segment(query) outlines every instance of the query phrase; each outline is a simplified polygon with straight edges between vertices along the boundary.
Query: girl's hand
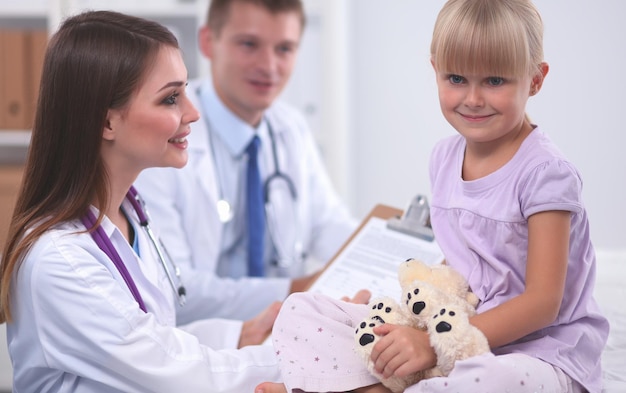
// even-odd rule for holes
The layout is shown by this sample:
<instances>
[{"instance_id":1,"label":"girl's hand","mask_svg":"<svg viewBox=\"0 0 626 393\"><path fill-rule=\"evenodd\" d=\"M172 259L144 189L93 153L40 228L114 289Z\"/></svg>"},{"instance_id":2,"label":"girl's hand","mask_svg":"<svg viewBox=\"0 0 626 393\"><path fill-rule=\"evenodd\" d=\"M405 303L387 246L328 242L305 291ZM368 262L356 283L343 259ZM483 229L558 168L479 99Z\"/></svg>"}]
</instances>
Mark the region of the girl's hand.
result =
<instances>
[{"instance_id":1,"label":"girl's hand","mask_svg":"<svg viewBox=\"0 0 626 393\"><path fill-rule=\"evenodd\" d=\"M402 326L390 324L385 324L375 328L373 333L384 336L375 345L371 354L371 358L375 366L376 371L380 373L386 378L394 375L398 377L405 377L416 372L436 366L436 355L430 344L428 333L409 326Z\"/></svg>"}]
</instances>

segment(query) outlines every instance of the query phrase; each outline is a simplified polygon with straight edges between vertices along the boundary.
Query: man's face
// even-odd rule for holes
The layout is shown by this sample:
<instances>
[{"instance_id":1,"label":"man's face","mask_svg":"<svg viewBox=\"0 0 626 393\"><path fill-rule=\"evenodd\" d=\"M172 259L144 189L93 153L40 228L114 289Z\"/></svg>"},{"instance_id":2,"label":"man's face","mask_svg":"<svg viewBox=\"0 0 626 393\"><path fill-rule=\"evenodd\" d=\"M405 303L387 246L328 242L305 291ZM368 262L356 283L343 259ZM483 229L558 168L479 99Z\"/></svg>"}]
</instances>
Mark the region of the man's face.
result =
<instances>
[{"instance_id":1,"label":"man's face","mask_svg":"<svg viewBox=\"0 0 626 393\"><path fill-rule=\"evenodd\" d=\"M218 96L227 107L247 123L255 126L261 120L263 113L283 90L292 72L302 31L301 20L298 12L284 12L273 14L259 6L244 2L232 2L228 18L219 32L212 31L206 26L200 32L200 46L205 56L210 59L212 79Z\"/></svg>"}]
</instances>

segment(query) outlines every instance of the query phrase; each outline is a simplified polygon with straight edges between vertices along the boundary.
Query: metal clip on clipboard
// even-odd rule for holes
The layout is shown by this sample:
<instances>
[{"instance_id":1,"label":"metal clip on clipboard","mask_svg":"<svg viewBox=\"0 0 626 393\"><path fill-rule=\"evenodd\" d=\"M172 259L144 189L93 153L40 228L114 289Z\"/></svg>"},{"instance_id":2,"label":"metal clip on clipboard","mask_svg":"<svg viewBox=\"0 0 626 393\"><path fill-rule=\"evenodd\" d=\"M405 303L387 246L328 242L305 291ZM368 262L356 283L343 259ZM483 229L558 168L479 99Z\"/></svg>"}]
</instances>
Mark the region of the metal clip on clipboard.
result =
<instances>
[{"instance_id":1,"label":"metal clip on clipboard","mask_svg":"<svg viewBox=\"0 0 626 393\"><path fill-rule=\"evenodd\" d=\"M426 197L422 195L418 195L412 199L407 209L406 209L401 217L392 217L387 222L387 228L429 241L434 241L434 235L430 222L430 211L428 202Z\"/></svg>"}]
</instances>

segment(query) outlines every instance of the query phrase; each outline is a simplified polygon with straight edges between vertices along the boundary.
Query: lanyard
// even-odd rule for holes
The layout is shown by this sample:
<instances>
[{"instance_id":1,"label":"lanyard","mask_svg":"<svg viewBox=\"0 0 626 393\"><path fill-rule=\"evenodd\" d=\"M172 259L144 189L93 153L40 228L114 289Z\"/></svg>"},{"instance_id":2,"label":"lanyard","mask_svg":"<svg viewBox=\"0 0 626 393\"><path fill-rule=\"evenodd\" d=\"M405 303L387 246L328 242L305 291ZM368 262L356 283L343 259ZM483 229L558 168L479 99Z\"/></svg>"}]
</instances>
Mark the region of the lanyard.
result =
<instances>
[{"instance_id":1,"label":"lanyard","mask_svg":"<svg viewBox=\"0 0 626 393\"><path fill-rule=\"evenodd\" d=\"M103 228L99 225L95 230L90 233L92 237L98 246L112 261L123 278L125 282L142 311L147 312L145 304L133 280L124 263L111 242ZM87 212L81 219L86 228L93 228L97 221L95 216L89 208ZM126 198L130 199L129 197L130 191Z\"/></svg>"},{"instance_id":2,"label":"lanyard","mask_svg":"<svg viewBox=\"0 0 626 393\"><path fill-rule=\"evenodd\" d=\"M138 194L135 188L131 186L125 198L131 203L137 215L141 226L146 232L156 252L170 284L181 306L185 305L186 295L186 290L181 281L180 276L180 269L172 261L164 246L159 242L149 226L148 218L142 205L143 201ZM146 313L146 308L142 298L133 280L124 263L102 227L98 226L95 230L91 231L91 235L98 246L112 261L123 278L129 289L142 310ZM95 215L88 209L87 213L81 219L86 228L90 229L94 227L97 221ZM174 274L178 280L178 284L174 281L174 277L167 266L166 255L174 269Z\"/></svg>"}]
</instances>

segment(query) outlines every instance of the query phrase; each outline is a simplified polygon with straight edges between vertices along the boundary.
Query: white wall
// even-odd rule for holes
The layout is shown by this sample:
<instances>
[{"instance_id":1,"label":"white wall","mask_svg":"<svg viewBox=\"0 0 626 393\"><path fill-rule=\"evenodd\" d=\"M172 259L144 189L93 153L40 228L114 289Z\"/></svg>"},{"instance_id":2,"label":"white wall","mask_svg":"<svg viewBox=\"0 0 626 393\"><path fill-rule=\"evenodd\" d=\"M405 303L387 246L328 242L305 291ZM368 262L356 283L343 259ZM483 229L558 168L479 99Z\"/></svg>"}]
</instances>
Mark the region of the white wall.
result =
<instances>
[{"instance_id":1,"label":"white wall","mask_svg":"<svg viewBox=\"0 0 626 393\"><path fill-rule=\"evenodd\" d=\"M12 387L12 366L8 352L7 346L6 333L6 324L1 324L0 327L0 392L10 391Z\"/></svg>"},{"instance_id":2,"label":"white wall","mask_svg":"<svg viewBox=\"0 0 626 393\"><path fill-rule=\"evenodd\" d=\"M353 158L351 163L352 183L345 195L355 214L362 217L375 203L385 203L404 207L411 197L418 193L429 194L427 165L429 153L435 141L454 132L440 113L433 72L429 63L429 44L436 16L444 0L403 0L399 1L359 0L350 2L349 20L351 35L349 39L351 78L345 87L349 92L352 128L347 131L352 144L347 156ZM528 113L550 136L582 173L584 184L583 196L590 216L592 235L596 248L613 250L626 249L626 131L624 125L626 110L626 51L623 41L626 37L626 3L622 0L534 0L545 22L545 57L551 66L551 70L539 95L530 99Z\"/></svg>"}]
</instances>

